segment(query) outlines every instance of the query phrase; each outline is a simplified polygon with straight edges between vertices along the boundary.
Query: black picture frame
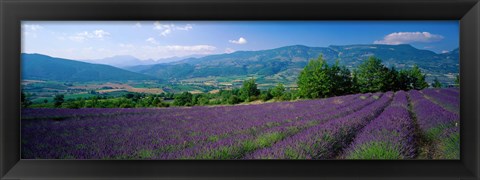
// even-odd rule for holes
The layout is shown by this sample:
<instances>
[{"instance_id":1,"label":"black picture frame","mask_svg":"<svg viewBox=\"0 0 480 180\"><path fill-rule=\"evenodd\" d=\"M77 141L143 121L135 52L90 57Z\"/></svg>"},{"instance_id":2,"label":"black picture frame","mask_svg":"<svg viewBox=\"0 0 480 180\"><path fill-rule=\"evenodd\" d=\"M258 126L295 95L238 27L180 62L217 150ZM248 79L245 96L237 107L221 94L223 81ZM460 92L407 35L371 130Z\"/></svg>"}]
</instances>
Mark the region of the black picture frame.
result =
<instances>
[{"instance_id":1,"label":"black picture frame","mask_svg":"<svg viewBox=\"0 0 480 180\"><path fill-rule=\"evenodd\" d=\"M479 118L480 108L480 2L476 0L298 0L140 0L82 0L0 0L0 88L0 179L153 179L281 179L440 179L471 180L480 178L480 134ZM312 161L301 160L297 161L287 160L205 161L172 160L168 161L136 160L20 160L20 118L19 114L20 88L20 24L21 20L456 20L460 20L461 123L461 160L424 160L366 161L340 160Z\"/></svg>"}]
</instances>

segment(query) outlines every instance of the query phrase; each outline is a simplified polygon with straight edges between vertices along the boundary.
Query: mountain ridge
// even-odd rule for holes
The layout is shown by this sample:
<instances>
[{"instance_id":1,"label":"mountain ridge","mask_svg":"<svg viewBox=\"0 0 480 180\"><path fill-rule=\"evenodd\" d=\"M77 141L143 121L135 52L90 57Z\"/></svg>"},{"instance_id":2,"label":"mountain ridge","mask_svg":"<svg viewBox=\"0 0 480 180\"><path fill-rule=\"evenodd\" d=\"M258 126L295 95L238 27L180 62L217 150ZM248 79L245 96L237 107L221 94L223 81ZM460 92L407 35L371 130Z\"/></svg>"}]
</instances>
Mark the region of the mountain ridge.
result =
<instances>
[{"instance_id":1,"label":"mountain ridge","mask_svg":"<svg viewBox=\"0 0 480 180\"><path fill-rule=\"evenodd\" d=\"M332 64L338 60L341 65L345 65L348 69L353 69L370 56L375 56L381 59L387 67L394 67L398 69L403 69L411 67L416 63L427 75L427 79L431 81L435 76L442 82L451 82L453 75L459 72L459 52L457 48L446 53L439 54L432 51L419 49L407 44L395 45L365 44L354 44L352 45L331 45L327 47L311 47L303 45L297 45L285 46L277 48L255 51L238 51L231 53L217 54L200 57L192 57L173 62L134 66L121 68L129 71L124 72L127 76L121 78L129 78L133 80L142 79L149 79L152 77L162 80L177 80L201 77L218 77L241 76L249 76L253 75L285 82L294 83L298 74L308 62L309 60L318 58L320 54L326 59L327 63ZM106 79L122 79L120 78L113 78L107 75L102 75L110 77ZM68 60L70 59L55 58L61 60ZM113 74L119 74L117 70ZM80 79L76 75L74 79ZM65 77L59 79L68 80ZM42 69L32 69L37 71Z\"/></svg>"},{"instance_id":2,"label":"mountain ridge","mask_svg":"<svg viewBox=\"0 0 480 180\"><path fill-rule=\"evenodd\" d=\"M78 60L79 61L95 64L103 64L125 69L132 66L143 65L149 65L158 64L169 63L174 62L193 57L204 57L200 55L194 55L184 56L180 57L176 56L166 58L162 58L154 60L155 59L150 59L142 60L130 55L116 55L114 56L108 57L100 59Z\"/></svg>"},{"instance_id":3,"label":"mountain ridge","mask_svg":"<svg viewBox=\"0 0 480 180\"><path fill-rule=\"evenodd\" d=\"M393 45L373 44L355 44L353 45L331 45L327 47L312 47L301 45L294 45L265 50L253 51L239 51L232 53L219 54L207 56L200 58L191 58L175 62L160 65L138 66L127 69L144 74L146 74L163 79L185 79L198 77L219 76L228 76L249 75L254 74L264 76L273 76L279 73L289 73L295 76L311 59L316 59L321 53L329 64L333 64L337 60L348 68L353 69L370 56L375 56L381 59L386 66L390 67L394 66L398 69L403 69L411 67L416 64L425 72L430 80L434 77L437 77L445 82L449 78L446 74L459 72L458 51L452 50L451 53L440 54L427 50L418 49L408 44Z\"/></svg>"},{"instance_id":4,"label":"mountain ridge","mask_svg":"<svg viewBox=\"0 0 480 180\"><path fill-rule=\"evenodd\" d=\"M43 80L70 81L88 82L89 81L114 81L137 80L152 80L156 78L150 76L129 71L107 65L99 64L93 64L75 60L53 57L41 54L31 54L21 53L22 71L22 79Z\"/></svg>"}]
</instances>

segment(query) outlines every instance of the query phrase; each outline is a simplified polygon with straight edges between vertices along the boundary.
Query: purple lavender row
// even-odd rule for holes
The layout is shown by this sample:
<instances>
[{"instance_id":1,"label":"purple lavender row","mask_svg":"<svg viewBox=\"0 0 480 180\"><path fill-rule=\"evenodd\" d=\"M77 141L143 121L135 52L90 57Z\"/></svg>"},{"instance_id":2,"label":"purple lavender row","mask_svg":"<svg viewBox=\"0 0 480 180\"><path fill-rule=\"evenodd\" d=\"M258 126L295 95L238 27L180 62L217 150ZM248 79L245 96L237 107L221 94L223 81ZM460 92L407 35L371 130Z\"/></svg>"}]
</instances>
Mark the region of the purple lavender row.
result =
<instances>
[{"instance_id":1,"label":"purple lavender row","mask_svg":"<svg viewBox=\"0 0 480 180\"><path fill-rule=\"evenodd\" d=\"M440 90L434 89L425 89L421 91L427 98L436 103L437 103L448 110L449 110L455 113L459 114L459 110L460 103L459 96L453 97L455 96L447 96L440 93Z\"/></svg>"},{"instance_id":2,"label":"purple lavender row","mask_svg":"<svg viewBox=\"0 0 480 180\"><path fill-rule=\"evenodd\" d=\"M330 101L335 103L331 104L331 108L322 108L315 112L317 116L307 116L283 125L248 134L241 134L212 143L201 144L192 148L187 149L183 151L175 152L158 158L163 159L177 159L181 158L186 159L210 159L241 158L246 151L250 151L258 147L256 145L252 145L252 143L257 142L256 144L261 144L263 143L257 141L265 141L262 146L268 146L272 143L297 132L305 128L306 127L321 123L335 116L341 115L342 113L346 113L347 109L351 108L351 106L361 106L364 102L373 101L373 98L368 98L368 94L367 96L362 95L350 102L343 102L336 100ZM227 149L230 150L222 155L217 153L223 149ZM250 145L252 147L246 147Z\"/></svg>"},{"instance_id":3,"label":"purple lavender row","mask_svg":"<svg viewBox=\"0 0 480 180\"><path fill-rule=\"evenodd\" d=\"M209 128L207 129L202 129L199 134L195 135L195 137L182 136L168 143L169 146L178 146L183 144L181 143L188 143L192 145L196 146L213 141L217 141L224 138L228 137L232 135L246 133L253 133L264 129L283 125L284 124L290 124L293 122L298 122L299 120L306 119L314 113L322 113L322 111L316 111L311 108L321 108L327 110L336 108L329 105L330 100L326 101L321 101L325 103L320 106L310 106L312 107L300 106L304 104L296 103L296 106L286 106L291 108L295 107L292 112L286 111L285 109L277 107L274 112L268 114L258 115L252 114L250 110L248 114L251 117L246 117L248 122L238 120L234 119L230 121L221 121L228 123L221 129L216 130L210 126L196 126L199 128ZM352 100L358 97L356 96L344 96L346 97L332 98L331 101L348 102L340 105L351 103L351 99ZM244 125L250 122L255 122L256 124L249 127L235 128L224 128L231 126L231 122L240 122L239 126L240 125ZM236 118L240 116L232 116ZM265 123L258 123L260 122L267 122ZM231 131L224 131L228 129ZM230 115L224 115L228 117ZM260 118L262 119L255 119Z\"/></svg>"},{"instance_id":4,"label":"purple lavender row","mask_svg":"<svg viewBox=\"0 0 480 180\"><path fill-rule=\"evenodd\" d=\"M264 117L280 117L288 115L292 117L299 117L307 111L313 111L319 107L325 107L327 100L311 100L306 101L245 106L203 107L183 108L182 111L175 110L152 114L127 114L99 117L85 117L80 120L50 121L22 121L22 129L23 149L31 150L23 155L29 158L68 158L89 159L112 158L149 158L158 151L168 151L175 148L171 144L178 144L178 141L184 141L186 147L198 137L195 133L203 133L204 127L219 130L218 134L250 128L259 124L265 124L265 122L280 121L285 119L279 118L272 119ZM335 99L348 102L353 96L335 98Z\"/></svg>"},{"instance_id":5,"label":"purple lavender row","mask_svg":"<svg viewBox=\"0 0 480 180\"><path fill-rule=\"evenodd\" d=\"M374 98L368 98L368 96L364 96L366 98L359 98L363 96L357 96L359 97L347 105L336 104L338 103L332 104L333 110L320 113L316 113L316 116L311 116L303 117L299 121L295 121L290 123L264 130L264 131L247 134L241 134L215 142L210 143L198 144L194 147L186 149L185 150L161 155L155 159L238 159L242 158L244 154L261 147L269 146L275 142L298 132L307 127L319 124L332 118L344 115L349 113L353 110L363 107L373 102ZM332 99L334 103L337 100Z\"/></svg>"},{"instance_id":6,"label":"purple lavender row","mask_svg":"<svg viewBox=\"0 0 480 180\"><path fill-rule=\"evenodd\" d=\"M373 98L368 100L363 102L359 100L350 102L348 106L334 108L337 110L335 111L331 111L326 113L322 113L321 116L314 117L314 119L297 121L281 126L268 129L255 135L240 135L215 144L212 144L214 148L204 148L203 151L196 151L200 153L192 153L192 151L187 151L187 153L181 153L184 155L179 158L185 158L189 159L193 158L208 159L216 159L218 156L215 154L225 148L233 150L228 152L229 156L234 155L234 158L241 158L243 153L251 151L258 148L269 146L275 142L298 132L308 127L315 125L320 124L330 119L347 114L351 113L352 110L360 108L369 104L373 102ZM263 139L268 143L261 143ZM373 95L378 97L378 94ZM366 97L361 99L368 98ZM203 152L207 152L206 154Z\"/></svg>"},{"instance_id":7,"label":"purple lavender row","mask_svg":"<svg viewBox=\"0 0 480 180\"><path fill-rule=\"evenodd\" d=\"M355 138L353 142L345 151L344 158L349 159L410 159L415 157L415 150L414 123L410 116L408 109L408 102L406 94L404 91L398 91L395 96L392 103L375 119L368 124Z\"/></svg>"},{"instance_id":8,"label":"purple lavender row","mask_svg":"<svg viewBox=\"0 0 480 180\"><path fill-rule=\"evenodd\" d=\"M459 88L442 88L444 89L440 89L439 92L442 94L448 95L450 96L459 98L460 96Z\"/></svg>"},{"instance_id":9,"label":"purple lavender row","mask_svg":"<svg viewBox=\"0 0 480 180\"><path fill-rule=\"evenodd\" d=\"M259 108L253 108L246 113L240 112L245 115L244 121L238 121L238 116L231 116L231 114L225 114L225 117L230 117L235 118L231 120L239 125L243 126L247 123L252 122L263 122L260 124L256 124L247 128L243 127L234 128L237 129L245 130L249 131L251 127L255 128L266 124L270 127L276 125L281 125L281 124L302 119L309 119L309 117L319 113L323 113L330 110L334 109L337 107L330 105L339 102L338 107L344 106L350 104L353 99L358 99L358 95L351 95L316 101L307 101L292 103L283 102L281 103L276 103L275 106L271 106L271 111L266 113L265 112L266 106L261 107L257 106ZM205 133L207 136L223 134L232 132L223 132L221 133L216 130L209 133ZM202 132L208 132L213 128L202 126L200 126ZM262 115L257 115L251 113L254 109L259 111ZM221 121L229 124L226 125L231 125L232 122L226 121ZM321 109L321 111L317 111L316 109Z\"/></svg>"},{"instance_id":10,"label":"purple lavender row","mask_svg":"<svg viewBox=\"0 0 480 180\"><path fill-rule=\"evenodd\" d=\"M274 127L298 122L308 118L312 112L317 113L323 113L320 111L315 111L316 108L329 109L334 109L335 106L331 107L328 100L320 106L312 106L308 107L301 103L296 103L296 106L289 106L293 104L288 104L289 110L293 110L290 112L282 108L276 108L275 112L263 115L256 115L247 110L248 113L242 113L251 116L246 118L246 122L233 119L230 121L222 121L225 122L240 122L240 125L248 124L248 122L254 122L258 124L245 128L233 128L229 131L223 131L228 128L224 128L232 125L227 124L221 129L199 134L193 137L185 136L176 137L175 139L171 139L165 146L176 147L171 150L179 150L185 148L182 143L186 143L190 146L201 147L206 145L204 144L212 143L223 140L227 138L234 139L239 136L243 136L245 134L253 134L257 132L261 132L262 130ZM355 96L345 96L347 97L336 98L332 98L338 101L351 103L350 101L357 97ZM166 156L164 155L156 155L156 159ZM231 116L235 118L239 116ZM267 122L265 123L257 123L259 122ZM225 116L229 118L229 115ZM204 128L204 126L198 126Z\"/></svg>"},{"instance_id":11,"label":"purple lavender row","mask_svg":"<svg viewBox=\"0 0 480 180\"><path fill-rule=\"evenodd\" d=\"M388 105L392 97L393 92L386 92L380 99L356 112L349 115L328 121L327 123L312 127L293 136L287 138L277 143L271 147L258 150L246 157L248 159L331 159L352 140L357 131L363 127L372 119L382 112L384 108Z\"/></svg>"},{"instance_id":12,"label":"purple lavender row","mask_svg":"<svg viewBox=\"0 0 480 180\"><path fill-rule=\"evenodd\" d=\"M145 113L155 111L159 109L151 109L145 108L141 109L133 108L113 108L109 109L95 108L69 109L57 108L23 108L21 111L22 119L34 119L55 118L59 118L78 117L96 115L122 114L127 113Z\"/></svg>"},{"instance_id":13,"label":"purple lavender row","mask_svg":"<svg viewBox=\"0 0 480 180\"><path fill-rule=\"evenodd\" d=\"M415 90L409 91L410 100L412 104L412 109L415 114L418 124L421 130L425 132L440 125L453 125L459 121L459 115L451 112L425 98L419 91Z\"/></svg>"},{"instance_id":14,"label":"purple lavender row","mask_svg":"<svg viewBox=\"0 0 480 180\"><path fill-rule=\"evenodd\" d=\"M158 128L158 132L164 132L161 134L157 134L157 138L150 141L160 144L168 144L167 148L159 148L164 149L171 150L173 145L177 148L192 145L195 141L204 140L208 137L220 138L228 132L237 131L266 124L274 125L278 123L267 118L262 119L258 121L240 121L248 117L242 117L245 108L252 108L249 106L235 106L233 107L208 107L182 108L170 109L168 112L163 109L156 109L152 112L160 112L155 114L147 113L142 116L137 113L123 114L122 117L127 121L117 121L119 114L107 114L100 118L94 118L91 120L97 123L88 125L95 129L94 126L107 127L112 126L116 128L124 126L132 127L132 123L136 123L136 120L146 124L158 124L165 128ZM266 114L279 114L268 110L276 110L285 112L284 109L290 109L291 104L285 103L274 104L258 105L263 107L248 110L249 115L256 115L260 118ZM85 126L84 120L79 122L57 123L64 129L68 129L69 126L75 127L77 123L81 126ZM322 106L323 100L319 101L305 101L301 104L309 105L313 107ZM209 136L210 131L218 131L219 135ZM201 117L192 124L191 117ZM214 110L205 117L204 111ZM87 109L81 109L79 114L83 115ZM209 115L219 115L224 118L220 119ZM111 109L104 109L108 112L118 112ZM348 102L349 98L353 98L348 96L342 99ZM61 109L60 112L71 112L71 110L67 110ZM119 135L112 134L108 137L114 137ZM237 116L228 116L231 114L240 114ZM144 109L140 109L139 112L144 112ZM150 122L159 120L162 122ZM261 121L265 119L271 121ZM91 110L100 110L98 109L88 109ZM122 108L121 112L125 112ZM299 107L302 109L306 107Z\"/></svg>"},{"instance_id":15,"label":"purple lavender row","mask_svg":"<svg viewBox=\"0 0 480 180\"><path fill-rule=\"evenodd\" d=\"M446 110L440 106L426 99L420 92L416 91L410 91L409 93L415 115L420 128L426 139L432 143L434 148L432 149L435 155L431 158L438 159L459 159L460 146L459 137L459 115L452 112Z\"/></svg>"}]
</instances>

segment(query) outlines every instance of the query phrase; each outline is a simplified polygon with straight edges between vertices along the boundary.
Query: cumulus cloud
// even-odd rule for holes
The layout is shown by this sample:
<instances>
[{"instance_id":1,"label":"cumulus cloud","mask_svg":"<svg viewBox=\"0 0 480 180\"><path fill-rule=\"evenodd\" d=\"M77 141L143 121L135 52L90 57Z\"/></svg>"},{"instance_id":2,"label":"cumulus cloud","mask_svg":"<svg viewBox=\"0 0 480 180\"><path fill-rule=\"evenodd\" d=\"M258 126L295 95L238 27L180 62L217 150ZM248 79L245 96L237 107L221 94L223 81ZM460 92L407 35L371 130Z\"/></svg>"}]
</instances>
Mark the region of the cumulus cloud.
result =
<instances>
[{"instance_id":1,"label":"cumulus cloud","mask_svg":"<svg viewBox=\"0 0 480 180\"><path fill-rule=\"evenodd\" d=\"M247 42L247 40L245 38L241 37L237 40L229 40L230 43L237 44L246 44Z\"/></svg>"},{"instance_id":2,"label":"cumulus cloud","mask_svg":"<svg viewBox=\"0 0 480 180\"><path fill-rule=\"evenodd\" d=\"M151 37L145 40L148 42L156 45L157 44L159 44L156 40L155 38Z\"/></svg>"},{"instance_id":3,"label":"cumulus cloud","mask_svg":"<svg viewBox=\"0 0 480 180\"><path fill-rule=\"evenodd\" d=\"M425 43L434 42L442 40L444 37L440 35L434 34L432 34L428 32L395 32L387 35L381 40L374 41L374 44L390 44L388 45L406 44L416 42L420 42Z\"/></svg>"},{"instance_id":4,"label":"cumulus cloud","mask_svg":"<svg viewBox=\"0 0 480 180\"><path fill-rule=\"evenodd\" d=\"M179 26L172 24L163 24L158 21L157 21L155 22L154 23L154 29L160 31L160 35L162 36L166 36L173 32L173 31L177 30L184 31L188 31L192 29L194 27L190 24L186 24L185 26Z\"/></svg>"},{"instance_id":5,"label":"cumulus cloud","mask_svg":"<svg viewBox=\"0 0 480 180\"><path fill-rule=\"evenodd\" d=\"M90 31L86 31L78 33L77 33L68 37L70 40L78 42L82 42L88 39L99 39L101 40L110 35L110 33L103 30L96 30L89 32Z\"/></svg>"}]
</instances>

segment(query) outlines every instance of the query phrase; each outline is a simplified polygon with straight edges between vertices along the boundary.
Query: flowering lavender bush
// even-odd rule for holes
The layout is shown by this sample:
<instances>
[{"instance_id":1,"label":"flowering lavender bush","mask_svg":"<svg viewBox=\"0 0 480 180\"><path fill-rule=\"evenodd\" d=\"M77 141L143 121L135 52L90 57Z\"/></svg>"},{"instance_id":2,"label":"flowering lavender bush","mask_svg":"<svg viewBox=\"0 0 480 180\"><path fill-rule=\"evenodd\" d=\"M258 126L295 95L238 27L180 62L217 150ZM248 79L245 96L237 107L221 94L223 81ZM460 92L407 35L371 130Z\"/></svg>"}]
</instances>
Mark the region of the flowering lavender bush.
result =
<instances>
[{"instance_id":1,"label":"flowering lavender bush","mask_svg":"<svg viewBox=\"0 0 480 180\"><path fill-rule=\"evenodd\" d=\"M414 91L409 91L412 107L414 113L421 132L425 136L424 138L433 146L432 153L432 158L442 159L455 157L459 158L460 144L458 136L459 136L459 132L460 118L458 114L445 109L445 108L427 99L423 94L427 95L428 94L435 94L431 91L422 93L418 91L412 90ZM446 146L451 150L445 150Z\"/></svg>"},{"instance_id":2,"label":"flowering lavender bush","mask_svg":"<svg viewBox=\"0 0 480 180\"><path fill-rule=\"evenodd\" d=\"M408 111L408 103L406 94L403 90L396 93L396 94L392 103L375 119L364 128L357 136L354 141L346 151L346 159L409 159L415 157L415 148L414 125L413 120L412 120Z\"/></svg>"},{"instance_id":3,"label":"flowering lavender bush","mask_svg":"<svg viewBox=\"0 0 480 180\"><path fill-rule=\"evenodd\" d=\"M459 115L436 104L440 102L432 99L447 95L450 100L458 96L458 89L453 88L432 92L409 91L409 102L405 92L348 95L324 99L269 103L249 105L181 107L163 108L102 109L22 109L22 134L21 141L22 158L29 159L325 159L348 158L375 159L380 156L355 156L350 154L376 146L383 147L398 155L399 159L416 158L415 126L435 140L438 158L456 158L458 153L458 131ZM444 101L444 103L454 103L459 101ZM410 115L409 108L413 109Z\"/></svg>"},{"instance_id":4,"label":"flowering lavender bush","mask_svg":"<svg viewBox=\"0 0 480 180\"><path fill-rule=\"evenodd\" d=\"M352 113L346 116L330 120L326 123L312 127L304 131L286 139L276 144L270 148L265 148L257 151L247 157L251 159L322 159L331 159L337 154L339 150L347 145L353 137L357 131L367 124L372 118L379 114L390 101L392 96L392 92L388 92L376 101L369 105L362 108L358 111Z\"/></svg>"},{"instance_id":5,"label":"flowering lavender bush","mask_svg":"<svg viewBox=\"0 0 480 180\"><path fill-rule=\"evenodd\" d=\"M422 91L426 98L430 99L434 102L448 110L453 112L457 114L459 114L459 107L460 103L459 96L445 95L450 93L446 90L431 89L427 89Z\"/></svg>"}]
</instances>

